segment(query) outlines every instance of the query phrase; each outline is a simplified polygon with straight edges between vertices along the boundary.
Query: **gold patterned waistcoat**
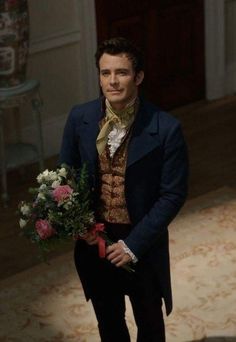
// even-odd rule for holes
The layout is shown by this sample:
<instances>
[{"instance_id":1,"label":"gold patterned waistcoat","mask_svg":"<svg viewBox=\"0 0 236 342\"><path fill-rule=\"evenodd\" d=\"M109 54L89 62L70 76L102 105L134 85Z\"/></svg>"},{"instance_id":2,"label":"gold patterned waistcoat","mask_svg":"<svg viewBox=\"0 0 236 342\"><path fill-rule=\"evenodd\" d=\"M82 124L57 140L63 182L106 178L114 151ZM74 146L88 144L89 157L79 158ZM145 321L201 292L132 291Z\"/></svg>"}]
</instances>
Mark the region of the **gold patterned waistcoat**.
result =
<instances>
[{"instance_id":1,"label":"gold patterned waistcoat","mask_svg":"<svg viewBox=\"0 0 236 342\"><path fill-rule=\"evenodd\" d=\"M124 224L130 224L129 214L128 213L126 204L124 188L125 186L125 175L127 156L127 149L130 136L130 130L117 150L112 158L110 157L110 153L108 145L99 157L99 170L100 186L99 217L106 222Z\"/></svg>"}]
</instances>

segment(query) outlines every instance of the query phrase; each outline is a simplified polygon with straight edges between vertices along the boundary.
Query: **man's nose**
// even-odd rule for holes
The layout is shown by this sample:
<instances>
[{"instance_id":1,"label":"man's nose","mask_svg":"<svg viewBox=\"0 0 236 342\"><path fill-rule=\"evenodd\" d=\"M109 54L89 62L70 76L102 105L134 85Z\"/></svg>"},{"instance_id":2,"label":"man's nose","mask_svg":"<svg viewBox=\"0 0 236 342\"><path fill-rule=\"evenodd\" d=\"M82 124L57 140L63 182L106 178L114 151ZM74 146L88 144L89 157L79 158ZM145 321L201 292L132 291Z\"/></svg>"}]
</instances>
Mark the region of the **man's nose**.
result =
<instances>
[{"instance_id":1,"label":"man's nose","mask_svg":"<svg viewBox=\"0 0 236 342\"><path fill-rule=\"evenodd\" d=\"M111 74L110 77L110 84L113 85L118 83L118 80L116 74Z\"/></svg>"}]
</instances>

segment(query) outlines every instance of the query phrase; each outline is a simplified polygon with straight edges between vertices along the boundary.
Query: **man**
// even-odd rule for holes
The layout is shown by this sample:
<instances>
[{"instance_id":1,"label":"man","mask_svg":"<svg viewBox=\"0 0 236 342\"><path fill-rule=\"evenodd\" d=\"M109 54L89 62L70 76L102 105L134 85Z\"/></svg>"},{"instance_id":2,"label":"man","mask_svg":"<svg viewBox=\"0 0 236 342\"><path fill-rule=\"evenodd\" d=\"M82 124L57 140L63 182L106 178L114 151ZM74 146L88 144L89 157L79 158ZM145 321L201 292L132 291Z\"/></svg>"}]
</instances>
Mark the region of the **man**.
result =
<instances>
[{"instance_id":1,"label":"man","mask_svg":"<svg viewBox=\"0 0 236 342\"><path fill-rule=\"evenodd\" d=\"M91 299L98 322L99 331L102 342L126 342L131 341L125 320L125 307L124 294L129 296L138 330L137 342L165 342L165 335L162 311L162 298L164 299L167 314L171 313L172 305L167 227L179 211L185 200L187 192L187 156L186 147L179 122L173 117L138 97L138 88L144 77L142 57L138 49L124 38L113 38L102 43L98 48L96 55L96 61L99 72L100 84L104 97L73 108L66 123L60 157L60 161L78 168L85 162L89 173L89 181L94 194L94 205L97 221L105 224L107 234L115 243L106 247L106 259L99 258L96 235L88 233L83 240L77 241L75 249L75 262L87 299ZM136 272L130 273L121 267L131 262Z\"/></svg>"}]
</instances>

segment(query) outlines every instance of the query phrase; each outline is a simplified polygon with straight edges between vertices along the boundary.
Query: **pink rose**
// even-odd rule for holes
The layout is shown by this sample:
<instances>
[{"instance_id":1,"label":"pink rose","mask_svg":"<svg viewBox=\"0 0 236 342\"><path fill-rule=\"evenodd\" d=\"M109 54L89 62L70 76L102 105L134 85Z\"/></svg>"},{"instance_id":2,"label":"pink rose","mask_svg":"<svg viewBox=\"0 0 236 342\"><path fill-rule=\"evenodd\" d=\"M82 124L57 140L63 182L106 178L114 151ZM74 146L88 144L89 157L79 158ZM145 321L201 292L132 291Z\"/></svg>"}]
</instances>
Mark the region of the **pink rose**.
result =
<instances>
[{"instance_id":1,"label":"pink rose","mask_svg":"<svg viewBox=\"0 0 236 342\"><path fill-rule=\"evenodd\" d=\"M70 196L73 191L73 189L68 185L60 185L54 189L52 193L53 195L54 200L58 202L61 202L66 199L70 197Z\"/></svg>"},{"instance_id":2,"label":"pink rose","mask_svg":"<svg viewBox=\"0 0 236 342\"><path fill-rule=\"evenodd\" d=\"M41 219L37 220L35 224L35 228L38 234L42 240L46 239L56 234L56 231L47 220L46 220Z\"/></svg>"}]
</instances>

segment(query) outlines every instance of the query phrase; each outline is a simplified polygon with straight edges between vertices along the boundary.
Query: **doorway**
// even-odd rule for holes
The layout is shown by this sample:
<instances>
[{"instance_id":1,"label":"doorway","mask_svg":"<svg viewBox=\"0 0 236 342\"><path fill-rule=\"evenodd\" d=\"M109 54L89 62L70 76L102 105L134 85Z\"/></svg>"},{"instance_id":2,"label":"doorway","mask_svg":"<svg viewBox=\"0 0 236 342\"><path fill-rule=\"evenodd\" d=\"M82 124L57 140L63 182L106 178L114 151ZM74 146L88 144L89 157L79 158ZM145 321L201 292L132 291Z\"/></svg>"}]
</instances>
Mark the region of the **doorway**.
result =
<instances>
[{"instance_id":1,"label":"doorway","mask_svg":"<svg viewBox=\"0 0 236 342\"><path fill-rule=\"evenodd\" d=\"M136 43L143 49L145 57L145 81L142 91L147 99L159 105L163 108L168 110L183 105L200 100L205 98L204 23L204 0L198 0L191 1L187 0L118 0L114 1L106 0L95 0L95 4L97 25L97 39L98 43L108 38L116 36L124 36L132 40Z\"/></svg>"}]
</instances>

